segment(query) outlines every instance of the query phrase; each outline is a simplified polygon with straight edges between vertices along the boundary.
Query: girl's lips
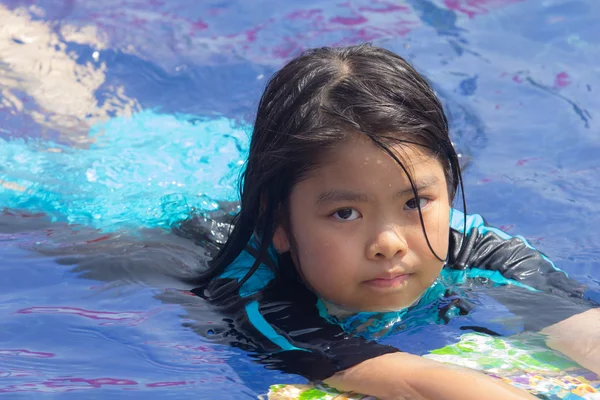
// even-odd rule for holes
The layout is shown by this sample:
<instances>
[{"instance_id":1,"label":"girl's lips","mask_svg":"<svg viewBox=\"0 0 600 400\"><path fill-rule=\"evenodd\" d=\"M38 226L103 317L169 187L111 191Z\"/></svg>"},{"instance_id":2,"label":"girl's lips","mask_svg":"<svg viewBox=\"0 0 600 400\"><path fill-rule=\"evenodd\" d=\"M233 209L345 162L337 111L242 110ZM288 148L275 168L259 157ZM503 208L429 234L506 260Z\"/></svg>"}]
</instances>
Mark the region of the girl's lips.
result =
<instances>
[{"instance_id":1,"label":"girl's lips","mask_svg":"<svg viewBox=\"0 0 600 400\"><path fill-rule=\"evenodd\" d=\"M371 286L382 288L392 288L400 286L409 278L410 274L403 274L388 278L378 278L366 281L364 283Z\"/></svg>"}]
</instances>

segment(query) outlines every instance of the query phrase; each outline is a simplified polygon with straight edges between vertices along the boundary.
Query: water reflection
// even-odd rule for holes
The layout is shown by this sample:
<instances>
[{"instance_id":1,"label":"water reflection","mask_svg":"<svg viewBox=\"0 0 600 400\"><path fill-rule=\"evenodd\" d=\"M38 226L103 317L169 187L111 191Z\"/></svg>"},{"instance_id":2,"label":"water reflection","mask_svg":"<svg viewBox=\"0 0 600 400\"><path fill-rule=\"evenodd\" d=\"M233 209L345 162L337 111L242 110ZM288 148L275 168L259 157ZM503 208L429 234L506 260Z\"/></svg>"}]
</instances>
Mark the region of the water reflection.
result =
<instances>
[{"instance_id":1,"label":"water reflection","mask_svg":"<svg viewBox=\"0 0 600 400\"><path fill-rule=\"evenodd\" d=\"M99 104L95 93L106 81L107 66L104 62L95 57L93 61L81 62L76 52L69 48L70 43L81 44L94 48L94 54L106 47L106 39L94 25L79 27L63 24L58 27L51 23L34 17L28 9L22 8L10 9L0 3L0 111L2 119L19 121L29 128L27 132L9 130L8 126L15 128L23 124L13 123L5 124L2 136L53 136L77 144L89 142L87 133L91 125L117 115L130 115L139 108L136 101L127 97L123 86L112 87L112 98ZM41 10L32 8L42 14Z\"/></svg>"}]
</instances>

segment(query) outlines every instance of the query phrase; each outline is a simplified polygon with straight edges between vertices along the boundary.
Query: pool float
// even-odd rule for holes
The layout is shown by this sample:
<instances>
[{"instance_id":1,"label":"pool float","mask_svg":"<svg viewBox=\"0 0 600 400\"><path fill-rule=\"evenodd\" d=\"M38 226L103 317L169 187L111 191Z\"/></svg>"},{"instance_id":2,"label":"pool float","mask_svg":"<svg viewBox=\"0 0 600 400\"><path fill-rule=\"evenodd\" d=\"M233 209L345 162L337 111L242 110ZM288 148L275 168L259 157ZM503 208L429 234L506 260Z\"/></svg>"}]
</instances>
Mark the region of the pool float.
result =
<instances>
[{"instance_id":1,"label":"pool float","mask_svg":"<svg viewBox=\"0 0 600 400\"><path fill-rule=\"evenodd\" d=\"M469 333L461 336L459 342L430 352L423 357L449 364L457 365L477 370L525 390L540 398L551 400L559 399L572 400L582 399L589 400L600 400L600 377L575 363L561 354L543 345L543 336L523 335L507 338L500 338L477 333ZM292 385L279 384L272 385L266 397L270 400L296 399L301 400L307 399L366 400L376 398L354 393L342 393L321 384Z\"/></svg>"}]
</instances>

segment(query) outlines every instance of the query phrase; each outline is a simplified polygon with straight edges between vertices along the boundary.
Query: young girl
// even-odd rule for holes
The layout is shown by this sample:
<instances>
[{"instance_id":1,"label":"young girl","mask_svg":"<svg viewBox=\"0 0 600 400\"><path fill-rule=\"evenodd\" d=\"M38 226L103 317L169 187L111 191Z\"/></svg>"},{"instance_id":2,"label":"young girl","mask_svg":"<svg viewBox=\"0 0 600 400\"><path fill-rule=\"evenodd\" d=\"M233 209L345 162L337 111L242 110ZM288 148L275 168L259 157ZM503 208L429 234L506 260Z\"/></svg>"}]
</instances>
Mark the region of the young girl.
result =
<instances>
[{"instance_id":1,"label":"young girl","mask_svg":"<svg viewBox=\"0 0 600 400\"><path fill-rule=\"evenodd\" d=\"M514 285L513 297L528 291L548 292L564 297L583 298L584 289L521 238L515 238L485 225L480 216L468 216L450 207L459 187L462 191L461 173L442 106L428 83L401 57L385 49L363 45L345 48L314 49L293 60L271 78L260 101L247 162L241 183L241 205L228 238L203 274L194 293L211 301L230 317L228 328L215 333L237 346L258 354L257 358L268 367L324 381L339 389L361 392L383 398L488 399L528 398L527 394L485 376L433 362L375 341L407 326L407 321L447 322L457 315L467 315L473 306L448 288L455 284ZM587 367L600 370L597 336L585 348L569 348L567 339L556 333L553 344ZM575 308L567 307L532 324L525 323L525 329L559 332L569 326ZM598 310L589 310L579 316L579 326L598 333ZM518 315L519 304L508 302L507 307ZM578 312L591 307L582 305Z\"/></svg>"}]
</instances>

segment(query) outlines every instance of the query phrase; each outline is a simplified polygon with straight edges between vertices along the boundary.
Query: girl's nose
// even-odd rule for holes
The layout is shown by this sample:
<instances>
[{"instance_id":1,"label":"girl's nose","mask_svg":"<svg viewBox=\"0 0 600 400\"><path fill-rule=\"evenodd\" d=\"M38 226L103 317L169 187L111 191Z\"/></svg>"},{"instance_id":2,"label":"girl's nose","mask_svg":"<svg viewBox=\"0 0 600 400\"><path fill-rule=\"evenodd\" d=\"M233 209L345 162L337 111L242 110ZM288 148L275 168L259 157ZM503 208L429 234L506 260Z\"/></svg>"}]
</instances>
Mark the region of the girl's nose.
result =
<instances>
[{"instance_id":1,"label":"girl's nose","mask_svg":"<svg viewBox=\"0 0 600 400\"><path fill-rule=\"evenodd\" d=\"M391 229L386 229L378 233L374 241L367 247L367 258L373 260L388 260L400 254L406 253L407 249L407 244L404 238L396 231L390 228Z\"/></svg>"}]
</instances>

